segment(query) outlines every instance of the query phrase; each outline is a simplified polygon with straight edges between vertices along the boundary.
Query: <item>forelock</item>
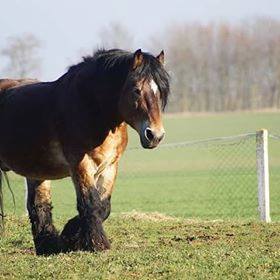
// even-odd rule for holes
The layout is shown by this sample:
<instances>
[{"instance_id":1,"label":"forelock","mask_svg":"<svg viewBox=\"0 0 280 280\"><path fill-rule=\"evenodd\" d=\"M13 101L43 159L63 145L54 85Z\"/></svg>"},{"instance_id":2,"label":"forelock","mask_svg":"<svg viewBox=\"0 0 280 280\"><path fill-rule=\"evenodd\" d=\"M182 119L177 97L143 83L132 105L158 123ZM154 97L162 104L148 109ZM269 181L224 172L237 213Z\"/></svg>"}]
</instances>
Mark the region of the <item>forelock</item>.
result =
<instances>
[{"instance_id":1,"label":"forelock","mask_svg":"<svg viewBox=\"0 0 280 280\"><path fill-rule=\"evenodd\" d=\"M160 93L160 97L162 104L162 106L163 110L166 106L168 101L168 97L170 92L169 80L170 78L168 74L161 64L155 57L148 53L143 53L144 57L144 59L142 65L135 70L135 74L138 78L150 81L153 80L158 89Z\"/></svg>"}]
</instances>

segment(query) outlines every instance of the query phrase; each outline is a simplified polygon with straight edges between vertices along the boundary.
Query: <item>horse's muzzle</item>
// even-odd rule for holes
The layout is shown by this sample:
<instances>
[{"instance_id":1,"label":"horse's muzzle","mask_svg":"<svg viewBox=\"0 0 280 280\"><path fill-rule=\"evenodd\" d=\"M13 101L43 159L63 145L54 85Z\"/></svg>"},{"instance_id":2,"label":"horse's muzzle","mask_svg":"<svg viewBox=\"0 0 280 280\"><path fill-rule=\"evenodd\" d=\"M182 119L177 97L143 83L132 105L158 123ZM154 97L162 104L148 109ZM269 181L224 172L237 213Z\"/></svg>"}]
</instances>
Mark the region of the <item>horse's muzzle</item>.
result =
<instances>
[{"instance_id":1,"label":"horse's muzzle","mask_svg":"<svg viewBox=\"0 0 280 280\"><path fill-rule=\"evenodd\" d=\"M149 127L147 127L141 132L140 137L140 139L142 147L148 149L152 149L156 147L157 147L164 137L165 133L164 130L157 131L153 130Z\"/></svg>"}]
</instances>

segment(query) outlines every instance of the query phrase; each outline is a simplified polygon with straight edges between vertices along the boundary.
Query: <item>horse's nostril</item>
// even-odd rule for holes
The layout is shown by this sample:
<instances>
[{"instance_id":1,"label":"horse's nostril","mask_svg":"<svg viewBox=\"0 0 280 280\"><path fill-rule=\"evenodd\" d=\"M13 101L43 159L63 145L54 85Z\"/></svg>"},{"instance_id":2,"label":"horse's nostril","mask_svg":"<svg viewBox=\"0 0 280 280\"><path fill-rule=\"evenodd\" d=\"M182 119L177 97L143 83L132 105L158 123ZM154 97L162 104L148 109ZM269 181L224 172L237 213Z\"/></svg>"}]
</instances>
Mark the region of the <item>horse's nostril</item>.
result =
<instances>
[{"instance_id":1,"label":"horse's nostril","mask_svg":"<svg viewBox=\"0 0 280 280\"><path fill-rule=\"evenodd\" d=\"M154 135L151 129L150 128L146 128L145 133L145 137L146 135L147 140L152 141L154 140Z\"/></svg>"}]
</instances>

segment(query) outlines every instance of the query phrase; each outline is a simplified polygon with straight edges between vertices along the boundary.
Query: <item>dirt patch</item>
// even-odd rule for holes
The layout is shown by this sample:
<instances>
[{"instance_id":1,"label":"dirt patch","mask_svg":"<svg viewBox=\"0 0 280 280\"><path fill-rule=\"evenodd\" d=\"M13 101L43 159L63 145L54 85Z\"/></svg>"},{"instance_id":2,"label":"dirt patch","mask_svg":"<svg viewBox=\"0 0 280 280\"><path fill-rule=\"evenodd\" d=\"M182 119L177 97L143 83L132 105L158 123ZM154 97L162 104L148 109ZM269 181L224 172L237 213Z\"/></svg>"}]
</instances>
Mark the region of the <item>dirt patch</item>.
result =
<instances>
[{"instance_id":1,"label":"dirt patch","mask_svg":"<svg viewBox=\"0 0 280 280\"><path fill-rule=\"evenodd\" d=\"M128 218L136 220L142 220L155 222L168 221L179 221L179 219L175 217L170 216L157 212L153 212L147 213L143 212L139 212L135 210L131 211L133 212L126 212L121 214L121 217L126 218Z\"/></svg>"},{"instance_id":2,"label":"dirt patch","mask_svg":"<svg viewBox=\"0 0 280 280\"><path fill-rule=\"evenodd\" d=\"M132 212L124 212L116 215L121 217L121 218L137 220L142 220L156 222L167 221L182 222L185 224L201 224L202 222L205 224L221 223L225 221L221 219L209 220L194 219L188 218L176 217L164 214L165 213L155 212L142 212L135 210L130 211Z\"/></svg>"}]
</instances>

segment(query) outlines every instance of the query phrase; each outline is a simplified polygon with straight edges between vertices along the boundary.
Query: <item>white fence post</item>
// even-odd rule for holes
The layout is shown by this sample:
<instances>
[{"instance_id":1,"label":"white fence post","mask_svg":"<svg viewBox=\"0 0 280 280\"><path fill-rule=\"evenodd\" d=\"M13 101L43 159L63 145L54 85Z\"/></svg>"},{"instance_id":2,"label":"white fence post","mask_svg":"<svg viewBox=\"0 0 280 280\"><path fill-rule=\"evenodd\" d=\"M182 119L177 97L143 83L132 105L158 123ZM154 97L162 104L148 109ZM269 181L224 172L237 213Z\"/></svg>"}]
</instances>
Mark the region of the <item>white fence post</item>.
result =
<instances>
[{"instance_id":1,"label":"white fence post","mask_svg":"<svg viewBox=\"0 0 280 280\"><path fill-rule=\"evenodd\" d=\"M268 131L265 129L261 129L263 130L257 131L256 138L256 148L257 166L258 188L258 207L260 214L260 220L267 222L271 222L270 213L270 209L269 186L269 175L268 152Z\"/></svg>"}]
</instances>

